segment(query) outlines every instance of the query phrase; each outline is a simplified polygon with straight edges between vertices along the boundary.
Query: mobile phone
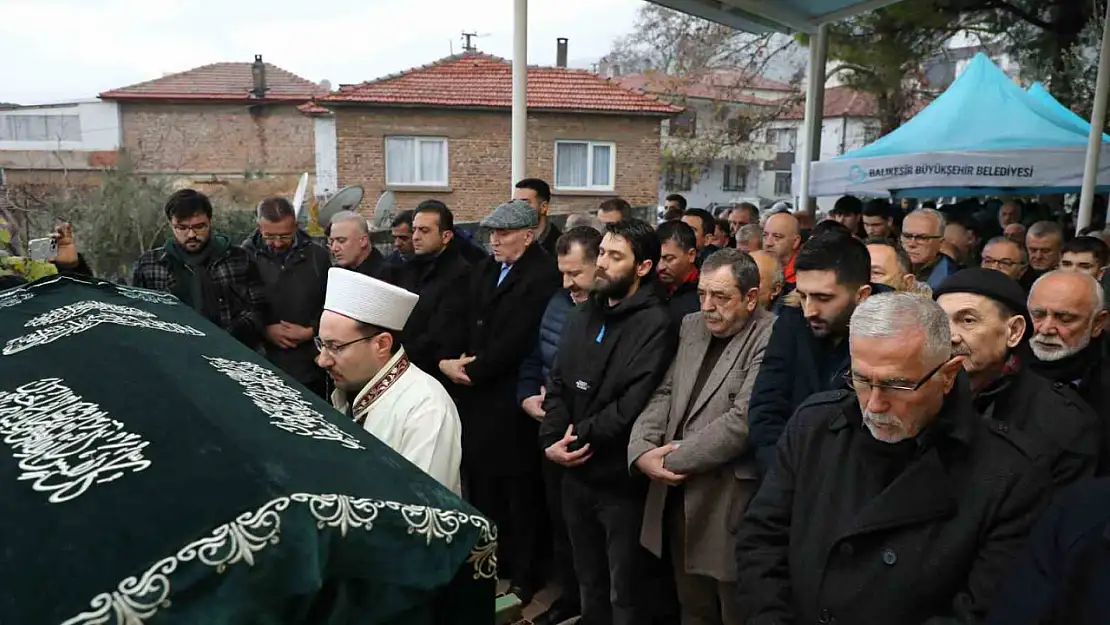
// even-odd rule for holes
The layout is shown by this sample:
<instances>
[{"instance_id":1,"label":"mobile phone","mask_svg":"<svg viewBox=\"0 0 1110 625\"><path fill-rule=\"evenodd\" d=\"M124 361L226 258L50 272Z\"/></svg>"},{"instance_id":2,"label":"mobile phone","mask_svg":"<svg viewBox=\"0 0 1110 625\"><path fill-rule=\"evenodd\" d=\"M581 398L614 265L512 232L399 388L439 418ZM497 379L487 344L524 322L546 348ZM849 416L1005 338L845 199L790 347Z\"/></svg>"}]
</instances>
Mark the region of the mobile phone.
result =
<instances>
[{"instance_id":1,"label":"mobile phone","mask_svg":"<svg viewBox=\"0 0 1110 625\"><path fill-rule=\"evenodd\" d=\"M55 239L47 237L30 240L28 244L29 256L31 260L46 261L57 257L57 243Z\"/></svg>"}]
</instances>

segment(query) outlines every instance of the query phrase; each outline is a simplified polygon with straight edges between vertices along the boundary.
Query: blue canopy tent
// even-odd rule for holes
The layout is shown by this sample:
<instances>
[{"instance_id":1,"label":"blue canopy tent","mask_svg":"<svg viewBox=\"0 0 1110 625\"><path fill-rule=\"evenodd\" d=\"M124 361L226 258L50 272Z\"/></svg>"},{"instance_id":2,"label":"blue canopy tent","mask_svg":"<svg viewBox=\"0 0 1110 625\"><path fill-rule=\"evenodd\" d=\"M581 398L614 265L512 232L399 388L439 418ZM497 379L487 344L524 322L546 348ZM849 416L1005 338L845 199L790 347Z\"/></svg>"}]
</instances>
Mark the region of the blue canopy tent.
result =
<instances>
[{"instance_id":1,"label":"blue canopy tent","mask_svg":"<svg viewBox=\"0 0 1110 625\"><path fill-rule=\"evenodd\" d=\"M1044 106L1047 113L1051 115L1058 116L1061 121L1069 125L1073 125L1080 132L1087 136L1091 129L1092 124L1059 102L1040 82L1036 82L1026 91L1036 103ZM1103 142L1110 142L1110 135L1103 133Z\"/></svg>"},{"instance_id":2,"label":"blue canopy tent","mask_svg":"<svg viewBox=\"0 0 1110 625\"><path fill-rule=\"evenodd\" d=\"M809 193L815 197L847 194L904 197L966 196L986 194L1078 192L1082 186L1087 136L1081 125L1028 94L982 54L976 56L961 76L941 96L900 128L868 145L841 156L812 164ZM1098 186L1110 188L1110 159L1103 159L1098 174ZM1110 144L1103 143L1102 152L1110 156Z\"/></svg>"}]
</instances>

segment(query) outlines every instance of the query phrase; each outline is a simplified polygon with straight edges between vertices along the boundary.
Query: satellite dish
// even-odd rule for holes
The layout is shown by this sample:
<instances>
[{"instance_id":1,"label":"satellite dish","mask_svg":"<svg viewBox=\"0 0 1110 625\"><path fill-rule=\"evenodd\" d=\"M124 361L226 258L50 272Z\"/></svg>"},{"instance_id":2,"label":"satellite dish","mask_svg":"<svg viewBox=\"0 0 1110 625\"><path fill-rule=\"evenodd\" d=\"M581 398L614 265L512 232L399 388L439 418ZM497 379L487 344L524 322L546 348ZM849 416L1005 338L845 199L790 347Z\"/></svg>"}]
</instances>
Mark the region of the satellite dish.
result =
<instances>
[{"instance_id":1,"label":"satellite dish","mask_svg":"<svg viewBox=\"0 0 1110 625\"><path fill-rule=\"evenodd\" d=\"M301 177L292 202L295 217L299 219L307 190L309 177L308 173L304 173Z\"/></svg>"},{"instance_id":2,"label":"satellite dish","mask_svg":"<svg viewBox=\"0 0 1110 625\"><path fill-rule=\"evenodd\" d=\"M325 228L329 225L332 218L338 213L345 210L355 211L362 200L364 192L361 186L354 185L343 188L331 198L319 209L317 217L318 222L321 227Z\"/></svg>"},{"instance_id":3,"label":"satellite dish","mask_svg":"<svg viewBox=\"0 0 1110 625\"><path fill-rule=\"evenodd\" d=\"M389 229L392 221L392 214L395 201L395 194L391 191L386 191L380 197L376 205L371 224L372 230L379 231Z\"/></svg>"}]
</instances>

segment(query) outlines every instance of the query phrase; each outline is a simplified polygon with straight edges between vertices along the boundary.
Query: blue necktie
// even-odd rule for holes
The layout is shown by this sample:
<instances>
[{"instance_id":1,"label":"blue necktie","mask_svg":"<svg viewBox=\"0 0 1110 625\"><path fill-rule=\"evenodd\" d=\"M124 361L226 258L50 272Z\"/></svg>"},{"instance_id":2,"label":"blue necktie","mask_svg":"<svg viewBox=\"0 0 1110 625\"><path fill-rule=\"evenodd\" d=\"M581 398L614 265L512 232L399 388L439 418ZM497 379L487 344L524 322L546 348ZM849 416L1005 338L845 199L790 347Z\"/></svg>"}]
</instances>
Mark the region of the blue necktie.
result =
<instances>
[{"instance_id":1,"label":"blue necktie","mask_svg":"<svg viewBox=\"0 0 1110 625\"><path fill-rule=\"evenodd\" d=\"M503 263L501 271L498 280L497 284L499 287L508 274L512 266L504 263Z\"/></svg>"}]
</instances>

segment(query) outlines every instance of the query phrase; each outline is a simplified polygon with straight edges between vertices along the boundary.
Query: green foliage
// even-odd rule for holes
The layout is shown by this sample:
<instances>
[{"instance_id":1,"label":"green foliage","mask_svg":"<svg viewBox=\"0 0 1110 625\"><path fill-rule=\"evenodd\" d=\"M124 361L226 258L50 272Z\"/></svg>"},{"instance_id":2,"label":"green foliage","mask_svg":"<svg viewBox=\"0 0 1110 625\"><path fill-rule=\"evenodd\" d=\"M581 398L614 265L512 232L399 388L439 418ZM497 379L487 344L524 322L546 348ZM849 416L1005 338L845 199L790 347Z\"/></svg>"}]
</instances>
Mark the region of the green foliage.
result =
<instances>
[{"instance_id":1,"label":"green foliage","mask_svg":"<svg viewBox=\"0 0 1110 625\"><path fill-rule=\"evenodd\" d=\"M216 208L214 212L213 221L214 230L229 237L232 244L238 245L254 233L257 227L257 219L255 211L241 208L234 207L232 208Z\"/></svg>"}]
</instances>

